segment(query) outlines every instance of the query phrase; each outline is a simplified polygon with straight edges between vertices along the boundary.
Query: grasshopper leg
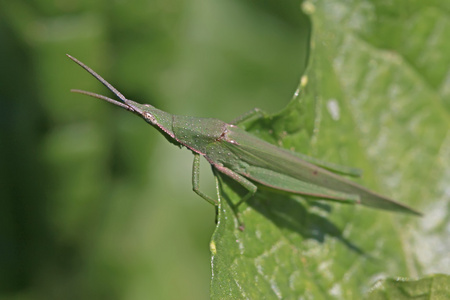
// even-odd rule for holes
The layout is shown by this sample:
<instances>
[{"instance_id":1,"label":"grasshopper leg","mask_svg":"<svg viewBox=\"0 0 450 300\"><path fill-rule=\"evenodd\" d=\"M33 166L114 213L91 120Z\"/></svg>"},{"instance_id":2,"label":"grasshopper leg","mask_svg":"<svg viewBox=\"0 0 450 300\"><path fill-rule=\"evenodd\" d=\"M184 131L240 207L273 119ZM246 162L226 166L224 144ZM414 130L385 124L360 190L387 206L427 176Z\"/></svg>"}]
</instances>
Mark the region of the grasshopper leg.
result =
<instances>
[{"instance_id":1,"label":"grasshopper leg","mask_svg":"<svg viewBox=\"0 0 450 300\"><path fill-rule=\"evenodd\" d=\"M218 203L218 201L207 195L201 191L200 190L199 184L200 164L200 156L198 153L194 153L194 157L192 175L192 181L193 191L208 202L213 205L217 207Z\"/></svg>"},{"instance_id":2,"label":"grasshopper leg","mask_svg":"<svg viewBox=\"0 0 450 300\"><path fill-rule=\"evenodd\" d=\"M253 118L259 118L263 117L267 115L265 112L258 108L255 108L247 112L233 120L230 124L237 125L246 121Z\"/></svg>"},{"instance_id":3,"label":"grasshopper leg","mask_svg":"<svg viewBox=\"0 0 450 300\"><path fill-rule=\"evenodd\" d=\"M238 203L234 204L233 203L229 203L232 208L237 220L239 224L239 230L244 231L244 224L241 220L239 213L237 209L241 204L245 202L256 193L258 187L246 178L223 166L218 164L213 164L213 170L216 180L218 175L217 172L220 172L228 176L243 186L248 192L245 196L240 199ZM218 188L218 192L220 192L219 190Z\"/></svg>"},{"instance_id":4,"label":"grasshopper leg","mask_svg":"<svg viewBox=\"0 0 450 300\"><path fill-rule=\"evenodd\" d=\"M223 166L218 164L214 164L213 166L219 171L224 174L230 177L234 180L240 184L246 189L248 190L248 193L234 206L238 206L249 199L249 198L255 194L257 190L257 186L246 178Z\"/></svg>"}]
</instances>

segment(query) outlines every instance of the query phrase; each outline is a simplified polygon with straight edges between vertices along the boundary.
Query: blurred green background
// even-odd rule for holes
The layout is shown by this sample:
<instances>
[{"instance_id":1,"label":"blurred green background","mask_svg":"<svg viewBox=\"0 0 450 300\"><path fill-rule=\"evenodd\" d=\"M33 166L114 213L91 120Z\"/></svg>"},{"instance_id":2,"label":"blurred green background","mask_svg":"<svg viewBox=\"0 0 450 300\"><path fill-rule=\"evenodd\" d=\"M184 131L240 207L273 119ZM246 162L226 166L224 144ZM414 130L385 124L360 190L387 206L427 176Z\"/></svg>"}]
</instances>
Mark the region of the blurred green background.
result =
<instances>
[{"instance_id":1,"label":"blurred green background","mask_svg":"<svg viewBox=\"0 0 450 300\"><path fill-rule=\"evenodd\" d=\"M134 115L106 103L68 92L73 87L110 95L102 85L64 56L70 53L97 71L129 98L177 114L219 118L227 122L256 106L271 113L282 109L292 96L305 66L310 30L309 19L300 12L300 1L252 0L188 1L175 0L93 1L54 0L0 1L1 113L0 123L0 299L207 299L209 294L210 266L209 240L215 226L215 209L191 191L192 154L172 146L155 130ZM202 189L214 196L214 185L209 167L203 162Z\"/></svg>"}]
</instances>

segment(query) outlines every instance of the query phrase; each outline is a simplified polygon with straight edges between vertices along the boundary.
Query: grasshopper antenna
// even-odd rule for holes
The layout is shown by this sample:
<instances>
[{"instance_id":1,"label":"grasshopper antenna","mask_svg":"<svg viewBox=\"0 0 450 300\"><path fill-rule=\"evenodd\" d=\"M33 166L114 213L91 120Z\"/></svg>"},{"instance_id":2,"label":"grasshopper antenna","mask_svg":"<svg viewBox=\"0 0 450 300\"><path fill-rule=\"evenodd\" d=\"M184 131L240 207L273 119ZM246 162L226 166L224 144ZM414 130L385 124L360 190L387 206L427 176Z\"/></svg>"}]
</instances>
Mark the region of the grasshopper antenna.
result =
<instances>
[{"instance_id":1,"label":"grasshopper antenna","mask_svg":"<svg viewBox=\"0 0 450 300\"><path fill-rule=\"evenodd\" d=\"M77 89L72 89L69 91L76 93L82 94L99 99L104 100L108 102L121 107L129 111L134 112L136 111L131 108L131 107L123 103L102 95L95 93Z\"/></svg>"},{"instance_id":2,"label":"grasshopper antenna","mask_svg":"<svg viewBox=\"0 0 450 300\"><path fill-rule=\"evenodd\" d=\"M125 98L123 94L122 94L108 82L102 77L89 67L77 59L72 56L68 54L65 55L83 68L89 73L93 76L112 92L119 98L123 101L126 102L127 99ZM124 107L124 105L119 105L117 101L114 100L104 96L93 93L83 91L79 90L71 90L78 93L85 94L90 96L108 101L108 102L116 104L122 107Z\"/></svg>"}]
</instances>

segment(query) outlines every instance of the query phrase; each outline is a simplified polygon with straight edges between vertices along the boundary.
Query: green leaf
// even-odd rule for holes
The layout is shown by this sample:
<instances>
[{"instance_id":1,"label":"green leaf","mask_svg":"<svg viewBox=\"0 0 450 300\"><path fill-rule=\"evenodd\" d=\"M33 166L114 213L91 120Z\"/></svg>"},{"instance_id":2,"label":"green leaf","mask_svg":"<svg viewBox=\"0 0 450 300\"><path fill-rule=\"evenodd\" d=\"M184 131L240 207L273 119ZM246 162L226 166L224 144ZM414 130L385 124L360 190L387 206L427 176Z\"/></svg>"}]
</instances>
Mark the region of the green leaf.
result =
<instances>
[{"instance_id":1,"label":"green leaf","mask_svg":"<svg viewBox=\"0 0 450 300\"><path fill-rule=\"evenodd\" d=\"M422 219L363 207L349 206L261 192L237 209L246 228L241 231L229 203L237 203L242 195L242 188L221 176L221 199L217 227L212 239L212 273L211 294L214 299L234 298L241 299L271 298L342 299L361 298L377 279L389 277L417 277L430 272L448 272L448 226L450 218L449 198L450 166L450 130L448 82L450 43L445 37L450 34L450 24L446 4L417 2L408 4L408 9L391 2L377 1L312 1L303 3L303 8L310 16L313 28L309 66L297 95L285 110L278 114L245 125L248 131L278 145L334 162L362 168L364 175L361 184L416 208L426 214Z\"/></svg>"},{"instance_id":2,"label":"green leaf","mask_svg":"<svg viewBox=\"0 0 450 300\"><path fill-rule=\"evenodd\" d=\"M416 299L439 300L450 299L450 276L441 274L435 274L437 275L428 276L419 280L390 279L384 280L377 282L367 299L372 300L399 299L398 300Z\"/></svg>"}]
</instances>

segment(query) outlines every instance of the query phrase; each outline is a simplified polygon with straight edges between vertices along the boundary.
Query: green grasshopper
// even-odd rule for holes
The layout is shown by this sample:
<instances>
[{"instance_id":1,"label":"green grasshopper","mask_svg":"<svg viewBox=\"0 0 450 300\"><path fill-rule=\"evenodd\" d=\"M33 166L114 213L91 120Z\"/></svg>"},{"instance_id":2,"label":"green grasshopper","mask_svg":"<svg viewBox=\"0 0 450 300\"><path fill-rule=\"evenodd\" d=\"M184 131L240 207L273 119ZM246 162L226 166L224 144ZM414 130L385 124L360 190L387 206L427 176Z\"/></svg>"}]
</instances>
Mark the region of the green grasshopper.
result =
<instances>
[{"instance_id":1,"label":"green grasshopper","mask_svg":"<svg viewBox=\"0 0 450 300\"><path fill-rule=\"evenodd\" d=\"M193 191L206 200L217 207L218 201L200 191L199 186L199 178L200 156L204 157L211 165L215 175L219 172L230 177L244 187L248 192L240 201L238 205L253 196L259 187L267 188L279 192L347 203L360 204L380 209L421 215L421 213L405 205L371 191L362 186L339 175L361 176L359 170L329 163L275 146L250 134L236 125L263 114L260 110L255 109L230 123L226 123L217 119L174 115L158 109L148 104L141 104L127 99L115 88L93 70L75 58L67 54L68 57L82 67L104 85L119 98L120 102L102 95L75 89L70 91L101 99L121 107L138 115L164 135L168 141L180 147L187 147L194 155L192 177Z\"/></svg>"}]
</instances>

